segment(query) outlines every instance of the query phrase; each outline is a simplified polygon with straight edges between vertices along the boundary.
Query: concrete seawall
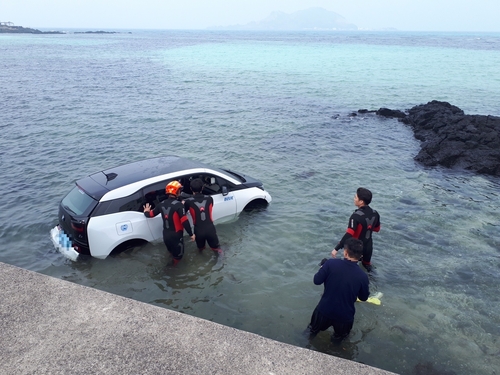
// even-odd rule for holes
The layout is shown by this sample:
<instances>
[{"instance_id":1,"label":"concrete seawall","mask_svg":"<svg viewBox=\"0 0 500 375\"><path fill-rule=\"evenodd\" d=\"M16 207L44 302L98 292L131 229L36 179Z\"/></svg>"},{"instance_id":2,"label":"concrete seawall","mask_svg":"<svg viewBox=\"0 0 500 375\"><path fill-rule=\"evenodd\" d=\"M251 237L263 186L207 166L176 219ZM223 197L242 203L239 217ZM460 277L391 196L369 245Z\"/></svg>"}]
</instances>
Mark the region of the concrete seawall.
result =
<instances>
[{"instance_id":1,"label":"concrete seawall","mask_svg":"<svg viewBox=\"0 0 500 375\"><path fill-rule=\"evenodd\" d=\"M156 306L151 305L0 263L0 374L170 374L263 374L267 375L312 374L368 374L379 375L392 373L354 362L283 343Z\"/></svg>"}]
</instances>

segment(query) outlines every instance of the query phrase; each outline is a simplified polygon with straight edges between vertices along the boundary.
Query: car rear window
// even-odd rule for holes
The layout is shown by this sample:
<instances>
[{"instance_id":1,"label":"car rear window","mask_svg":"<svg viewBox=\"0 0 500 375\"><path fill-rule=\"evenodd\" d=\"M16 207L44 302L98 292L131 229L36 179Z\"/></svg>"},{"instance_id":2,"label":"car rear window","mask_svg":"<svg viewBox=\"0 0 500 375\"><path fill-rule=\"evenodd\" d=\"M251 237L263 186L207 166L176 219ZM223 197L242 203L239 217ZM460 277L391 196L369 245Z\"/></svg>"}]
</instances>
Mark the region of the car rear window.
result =
<instances>
[{"instance_id":1,"label":"car rear window","mask_svg":"<svg viewBox=\"0 0 500 375\"><path fill-rule=\"evenodd\" d=\"M76 185L63 199L61 203L64 208L69 210L77 215L87 215L94 208L97 203L95 200L88 195L81 189Z\"/></svg>"}]
</instances>

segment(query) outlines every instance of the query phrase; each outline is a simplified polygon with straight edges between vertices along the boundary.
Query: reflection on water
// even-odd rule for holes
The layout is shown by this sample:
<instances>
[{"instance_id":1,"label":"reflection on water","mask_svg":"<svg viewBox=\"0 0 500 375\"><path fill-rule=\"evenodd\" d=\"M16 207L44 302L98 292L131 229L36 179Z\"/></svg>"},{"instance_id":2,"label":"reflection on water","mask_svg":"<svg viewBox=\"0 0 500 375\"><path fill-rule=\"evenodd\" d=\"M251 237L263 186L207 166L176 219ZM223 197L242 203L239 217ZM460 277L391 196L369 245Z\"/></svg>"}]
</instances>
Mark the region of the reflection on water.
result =
<instances>
[{"instance_id":1,"label":"reflection on water","mask_svg":"<svg viewBox=\"0 0 500 375\"><path fill-rule=\"evenodd\" d=\"M171 298L157 298L149 302L189 313L190 306L183 306L182 302L185 298L182 291L189 290L193 294L189 304L206 303L211 301L210 293L203 295L205 288L214 288L223 281L223 277L221 274L223 267L223 257L209 250L200 251L196 250L186 254L181 263L176 266L169 265L154 269L150 276L154 283L158 288L162 295L168 294ZM171 263L169 254L164 249L165 258L161 261L167 264ZM184 266L185 262L189 262L189 270ZM196 294L197 290L202 294Z\"/></svg>"}]
</instances>

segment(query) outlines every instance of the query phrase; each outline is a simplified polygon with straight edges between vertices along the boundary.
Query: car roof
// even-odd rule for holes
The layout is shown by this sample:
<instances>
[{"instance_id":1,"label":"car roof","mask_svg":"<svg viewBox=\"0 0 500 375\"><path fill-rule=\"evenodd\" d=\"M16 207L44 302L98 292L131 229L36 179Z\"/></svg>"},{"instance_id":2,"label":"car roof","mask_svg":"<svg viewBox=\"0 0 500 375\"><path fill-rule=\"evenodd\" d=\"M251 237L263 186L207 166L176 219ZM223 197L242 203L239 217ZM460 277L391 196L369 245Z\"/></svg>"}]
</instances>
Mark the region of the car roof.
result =
<instances>
[{"instance_id":1,"label":"car roof","mask_svg":"<svg viewBox=\"0 0 500 375\"><path fill-rule=\"evenodd\" d=\"M142 160L110 168L90 175L77 181L76 184L82 188L89 195L98 200L107 192L133 183L157 176L197 168L208 168L222 172L222 169L215 168L199 162L176 156L171 155Z\"/></svg>"}]
</instances>

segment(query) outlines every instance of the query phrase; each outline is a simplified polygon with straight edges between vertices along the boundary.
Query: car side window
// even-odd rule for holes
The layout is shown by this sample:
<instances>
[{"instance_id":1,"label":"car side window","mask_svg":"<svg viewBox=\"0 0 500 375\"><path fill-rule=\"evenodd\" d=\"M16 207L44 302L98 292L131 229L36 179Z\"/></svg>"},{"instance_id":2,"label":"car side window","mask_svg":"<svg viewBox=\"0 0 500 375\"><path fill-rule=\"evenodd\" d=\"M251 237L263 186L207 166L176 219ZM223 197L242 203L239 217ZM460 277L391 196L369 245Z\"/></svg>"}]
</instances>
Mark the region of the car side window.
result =
<instances>
[{"instance_id":1,"label":"car side window","mask_svg":"<svg viewBox=\"0 0 500 375\"><path fill-rule=\"evenodd\" d=\"M209 195L213 195L222 193L222 186L226 186L230 191L235 185L225 179L213 174L208 174L200 174L188 175L182 176L176 179L183 185L183 190L181 196L185 198L192 195L192 192L190 188L190 183L193 179L200 178L204 183L203 194ZM144 195L146 196L148 191L150 191L149 187L144 189ZM163 190L167 182L169 181L161 182Z\"/></svg>"},{"instance_id":2,"label":"car side window","mask_svg":"<svg viewBox=\"0 0 500 375\"><path fill-rule=\"evenodd\" d=\"M220 185L222 188L222 186L226 186L230 191L233 190L233 189L236 185L229 181L223 178L219 177L217 177Z\"/></svg>"},{"instance_id":3,"label":"car side window","mask_svg":"<svg viewBox=\"0 0 500 375\"><path fill-rule=\"evenodd\" d=\"M141 192L137 192L129 196L124 197L107 202L103 202L99 204L96 210L93 214L93 216L98 216L120 212L131 211L143 211L142 205L143 199Z\"/></svg>"},{"instance_id":4,"label":"car side window","mask_svg":"<svg viewBox=\"0 0 500 375\"><path fill-rule=\"evenodd\" d=\"M182 189L181 196L182 198L186 198L192 195L192 192L190 186L190 182L194 179L198 177L197 175L186 175L177 179L181 184L183 187L183 191Z\"/></svg>"},{"instance_id":5,"label":"car side window","mask_svg":"<svg viewBox=\"0 0 500 375\"><path fill-rule=\"evenodd\" d=\"M201 178L203 181L203 175L197 174L193 174L195 175L185 175L178 178L177 179L181 184L183 187L183 189L181 193L181 197L186 198L190 196L192 196L192 191L190 185L191 181L197 178Z\"/></svg>"},{"instance_id":6,"label":"car side window","mask_svg":"<svg viewBox=\"0 0 500 375\"><path fill-rule=\"evenodd\" d=\"M203 191L204 194L210 195L221 194L222 192L222 187L224 186L231 190L235 185L223 178L216 175L207 174L202 177L205 184Z\"/></svg>"},{"instance_id":7,"label":"car side window","mask_svg":"<svg viewBox=\"0 0 500 375\"><path fill-rule=\"evenodd\" d=\"M220 185L217 177L213 175L205 175L203 178L204 185L203 189L203 193L209 195L219 194L221 191L221 187Z\"/></svg>"},{"instance_id":8,"label":"car side window","mask_svg":"<svg viewBox=\"0 0 500 375\"><path fill-rule=\"evenodd\" d=\"M119 212L128 211L141 211L143 210L142 205L143 198L141 192L137 192L132 195L128 197L122 198L122 202L118 202L121 203L121 204L118 209Z\"/></svg>"},{"instance_id":9,"label":"car side window","mask_svg":"<svg viewBox=\"0 0 500 375\"><path fill-rule=\"evenodd\" d=\"M171 181L170 180L163 181L144 187L142 190L144 198L144 204L149 203L153 208L158 204L167 198L165 190L166 185Z\"/></svg>"}]
</instances>

